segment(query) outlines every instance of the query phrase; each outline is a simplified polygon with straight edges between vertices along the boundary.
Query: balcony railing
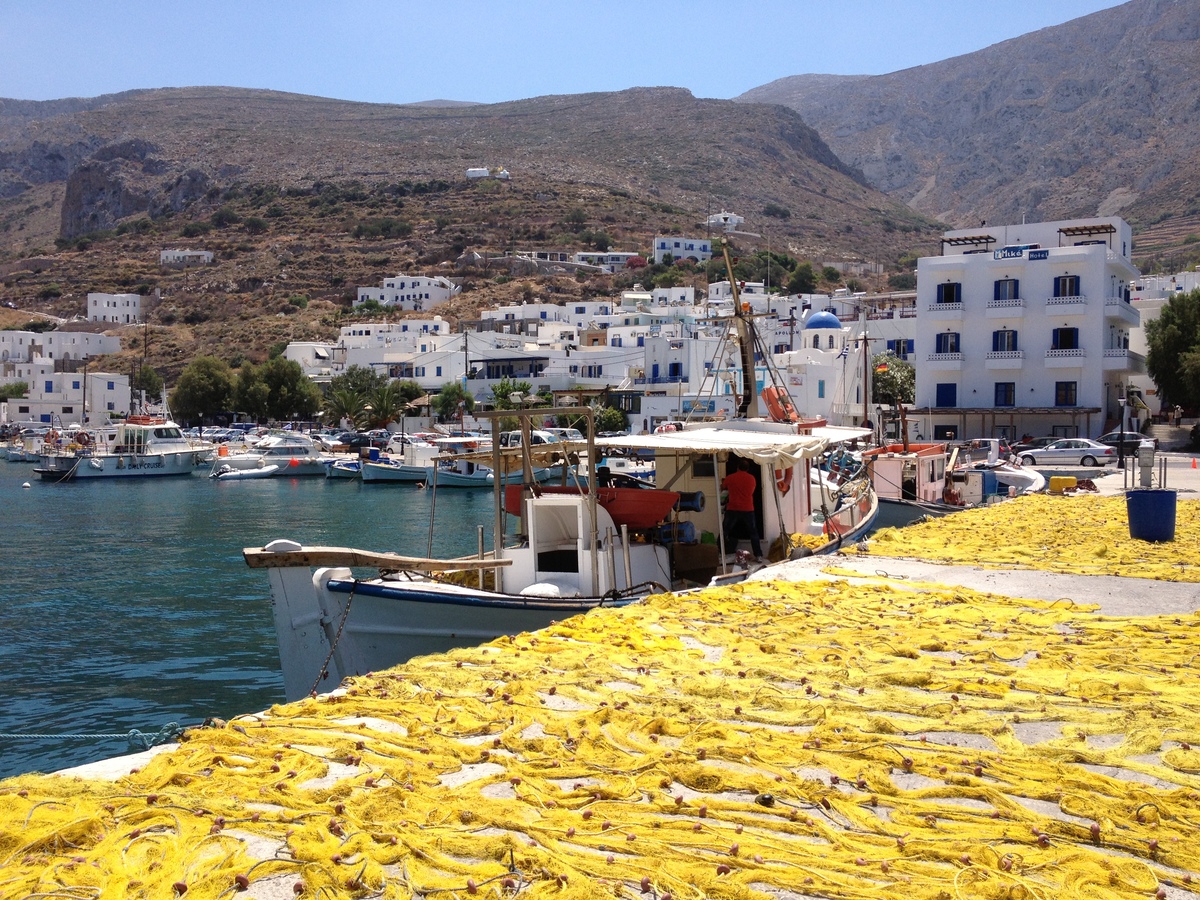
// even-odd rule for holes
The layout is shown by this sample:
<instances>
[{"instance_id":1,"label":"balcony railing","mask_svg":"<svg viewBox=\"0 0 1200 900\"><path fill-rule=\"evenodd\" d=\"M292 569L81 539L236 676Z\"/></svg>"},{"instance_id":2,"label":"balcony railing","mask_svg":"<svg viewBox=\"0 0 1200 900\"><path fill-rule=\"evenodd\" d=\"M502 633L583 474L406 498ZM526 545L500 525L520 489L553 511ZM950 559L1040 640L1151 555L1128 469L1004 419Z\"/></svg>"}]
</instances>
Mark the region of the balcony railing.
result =
<instances>
[{"instance_id":1,"label":"balcony railing","mask_svg":"<svg viewBox=\"0 0 1200 900\"><path fill-rule=\"evenodd\" d=\"M986 355L986 359L993 360L1020 360L1025 358L1025 352L1020 350L1011 350L1009 351L989 351Z\"/></svg>"},{"instance_id":2,"label":"balcony railing","mask_svg":"<svg viewBox=\"0 0 1200 900\"><path fill-rule=\"evenodd\" d=\"M1024 298L1007 298L997 299L993 298L987 302L987 309L994 309L1023 308L1026 304Z\"/></svg>"},{"instance_id":3,"label":"balcony railing","mask_svg":"<svg viewBox=\"0 0 1200 900\"><path fill-rule=\"evenodd\" d=\"M961 362L963 359L963 352L951 352L939 353L935 352L928 355L927 360L930 362Z\"/></svg>"},{"instance_id":4,"label":"balcony railing","mask_svg":"<svg viewBox=\"0 0 1200 900\"><path fill-rule=\"evenodd\" d=\"M1062 296L1047 298L1046 303L1047 308L1053 307L1058 308L1069 306L1075 306L1086 307L1088 302L1086 296L1080 295L1072 295L1070 296Z\"/></svg>"},{"instance_id":5,"label":"balcony railing","mask_svg":"<svg viewBox=\"0 0 1200 900\"><path fill-rule=\"evenodd\" d=\"M927 312L933 313L950 314L960 317L963 310L963 302L958 302L952 303L948 302L938 303L929 303L927 307Z\"/></svg>"},{"instance_id":6,"label":"balcony railing","mask_svg":"<svg viewBox=\"0 0 1200 900\"><path fill-rule=\"evenodd\" d=\"M1084 349L1078 348L1073 349L1052 349L1046 351L1046 359L1082 358L1086 358L1086 353Z\"/></svg>"}]
</instances>

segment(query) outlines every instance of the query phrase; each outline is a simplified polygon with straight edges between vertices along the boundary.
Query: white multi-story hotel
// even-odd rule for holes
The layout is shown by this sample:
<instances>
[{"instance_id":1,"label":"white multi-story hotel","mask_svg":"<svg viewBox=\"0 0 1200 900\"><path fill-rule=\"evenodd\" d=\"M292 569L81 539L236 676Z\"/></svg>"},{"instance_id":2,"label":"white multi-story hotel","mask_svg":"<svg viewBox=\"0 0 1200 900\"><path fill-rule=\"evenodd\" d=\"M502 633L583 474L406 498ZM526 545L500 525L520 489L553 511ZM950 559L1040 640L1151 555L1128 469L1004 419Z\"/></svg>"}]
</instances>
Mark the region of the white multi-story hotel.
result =
<instances>
[{"instance_id":1,"label":"white multi-story hotel","mask_svg":"<svg viewBox=\"0 0 1200 900\"><path fill-rule=\"evenodd\" d=\"M395 277L386 279L380 288L358 287L356 306L371 300L378 302L382 306L393 307L409 311L426 311L437 305L442 303L459 293L460 288L448 279L440 276L430 277L399 274Z\"/></svg>"},{"instance_id":2,"label":"white multi-story hotel","mask_svg":"<svg viewBox=\"0 0 1200 900\"><path fill-rule=\"evenodd\" d=\"M135 324L141 322L141 311L142 297L137 294L113 294L94 292L87 294L87 317L89 321L118 324Z\"/></svg>"},{"instance_id":3,"label":"white multi-story hotel","mask_svg":"<svg viewBox=\"0 0 1200 900\"><path fill-rule=\"evenodd\" d=\"M1131 305L1128 284L1138 273L1131 261L1131 228L1122 219L1110 217L946 231L940 256L919 259L914 362L917 388L914 415L927 438L1019 437L1024 434L1094 437L1121 423L1134 404L1124 403L1133 377L1144 370L1144 357L1130 349L1130 334L1141 323L1138 311Z\"/></svg>"}]
</instances>

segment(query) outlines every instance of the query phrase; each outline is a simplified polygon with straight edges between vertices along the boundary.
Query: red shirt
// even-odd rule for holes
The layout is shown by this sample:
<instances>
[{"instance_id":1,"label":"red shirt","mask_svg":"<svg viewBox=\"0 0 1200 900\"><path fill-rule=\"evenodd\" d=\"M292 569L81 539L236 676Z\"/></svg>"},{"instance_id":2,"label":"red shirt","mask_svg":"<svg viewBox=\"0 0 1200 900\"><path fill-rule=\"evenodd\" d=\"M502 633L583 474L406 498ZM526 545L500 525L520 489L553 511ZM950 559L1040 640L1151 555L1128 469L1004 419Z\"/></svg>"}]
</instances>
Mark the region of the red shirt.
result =
<instances>
[{"instance_id":1,"label":"red shirt","mask_svg":"<svg viewBox=\"0 0 1200 900\"><path fill-rule=\"evenodd\" d=\"M754 493L757 483L755 477L747 471L740 470L727 475L723 480L721 484L722 489L727 490L729 495L726 510L733 512L754 512Z\"/></svg>"}]
</instances>

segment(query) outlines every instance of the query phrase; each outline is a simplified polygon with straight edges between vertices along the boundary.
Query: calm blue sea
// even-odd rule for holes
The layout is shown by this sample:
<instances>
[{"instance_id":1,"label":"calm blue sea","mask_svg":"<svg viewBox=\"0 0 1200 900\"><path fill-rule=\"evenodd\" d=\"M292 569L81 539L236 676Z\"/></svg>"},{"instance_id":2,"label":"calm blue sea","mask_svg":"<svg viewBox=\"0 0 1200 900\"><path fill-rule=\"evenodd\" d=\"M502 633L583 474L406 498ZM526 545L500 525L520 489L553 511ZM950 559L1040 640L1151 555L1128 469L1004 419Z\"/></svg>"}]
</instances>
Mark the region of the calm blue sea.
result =
<instances>
[{"instance_id":1,"label":"calm blue sea","mask_svg":"<svg viewBox=\"0 0 1200 900\"><path fill-rule=\"evenodd\" d=\"M8 737L15 734L125 734L133 729L150 734L173 722L184 726L261 710L283 699L266 572L247 568L240 550L276 539L426 555L433 493L408 485L373 485L311 477L215 482L202 469L190 478L107 480L61 484L40 482L29 464L0 461L0 761L0 777L58 769L128 752L127 740L27 740ZM433 555L471 553L477 548L476 524L483 524L491 547L493 500L489 491L438 491Z\"/></svg>"}]
</instances>

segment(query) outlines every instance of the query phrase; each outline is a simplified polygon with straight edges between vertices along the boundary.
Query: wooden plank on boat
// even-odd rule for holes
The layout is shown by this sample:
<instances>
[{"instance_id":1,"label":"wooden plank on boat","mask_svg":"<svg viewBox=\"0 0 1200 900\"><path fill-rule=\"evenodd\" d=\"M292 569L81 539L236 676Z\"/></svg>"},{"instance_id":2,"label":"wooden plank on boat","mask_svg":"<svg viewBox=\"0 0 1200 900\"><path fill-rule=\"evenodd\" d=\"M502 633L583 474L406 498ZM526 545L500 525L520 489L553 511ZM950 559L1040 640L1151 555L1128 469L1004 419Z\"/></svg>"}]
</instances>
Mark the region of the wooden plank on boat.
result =
<instances>
[{"instance_id":1,"label":"wooden plank on boat","mask_svg":"<svg viewBox=\"0 0 1200 900\"><path fill-rule=\"evenodd\" d=\"M404 569L424 571L447 571L487 569L511 566L512 559L486 559L472 558L442 559L409 557L391 553L366 551L351 548L314 546L292 551L275 552L262 548L247 548L242 551L248 567L258 568L321 567L325 566L370 567L385 569Z\"/></svg>"}]
</instances>

